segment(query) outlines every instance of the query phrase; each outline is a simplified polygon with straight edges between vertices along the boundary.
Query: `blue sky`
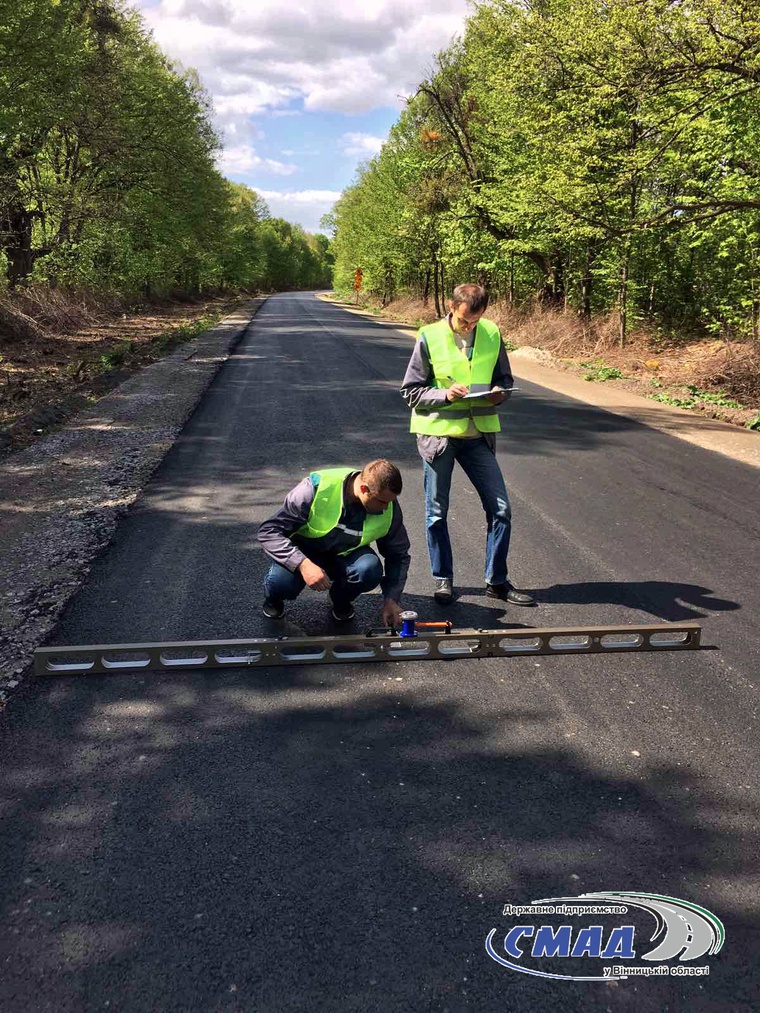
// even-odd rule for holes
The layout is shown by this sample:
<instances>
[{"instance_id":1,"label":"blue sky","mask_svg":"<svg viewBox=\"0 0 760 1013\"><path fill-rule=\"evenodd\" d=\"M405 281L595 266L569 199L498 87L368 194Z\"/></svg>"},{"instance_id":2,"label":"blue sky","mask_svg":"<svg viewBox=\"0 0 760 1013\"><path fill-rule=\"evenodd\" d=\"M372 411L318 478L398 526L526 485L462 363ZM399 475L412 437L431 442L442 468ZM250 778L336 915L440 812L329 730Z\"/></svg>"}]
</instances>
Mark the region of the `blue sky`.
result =
<instances>
[{"instance_id":1,"label":"blue sky","mask_svg":"<svg viewBox=\"0 0 760 1013\"><path fill-rule=\"evenodd\" d=\"M357 166L377 152L405 101L432 66L434 55L462 31L469 7L467 0L359 0L338 4L323 0L157 0L130 0L163 50L186 67L195 67L214 102L215 124L225 143L218 164L229 179L246 184L263 194L273 214L318 232L320 218L355 177Z\"/></svg>"}]
</instances>

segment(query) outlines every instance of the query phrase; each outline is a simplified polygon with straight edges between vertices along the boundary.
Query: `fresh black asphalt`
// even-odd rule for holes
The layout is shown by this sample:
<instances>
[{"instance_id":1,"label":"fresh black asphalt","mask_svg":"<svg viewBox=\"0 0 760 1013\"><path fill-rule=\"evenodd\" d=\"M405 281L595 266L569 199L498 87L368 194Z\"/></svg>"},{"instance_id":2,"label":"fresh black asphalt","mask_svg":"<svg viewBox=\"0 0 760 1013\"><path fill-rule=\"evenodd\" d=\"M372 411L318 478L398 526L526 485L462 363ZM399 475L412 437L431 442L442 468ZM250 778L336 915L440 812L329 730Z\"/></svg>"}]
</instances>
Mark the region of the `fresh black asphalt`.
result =
<instances>
[{"instance_id":1,"label":"fresh black asphalt","mask_svg":"<svg viewBox=\"0 0 760 1013\"><path fill-rule=\"evenodd\" d=\"M286 490L313 468L389 456L404 471L403 505L414 556L404 604L426 618L450 616L459 627L561 626L695 619L703 624L705 651L375 664L30 679L2 718L0 1010L20 1011L270 1011L751 1010L758 993L759 825L757 691L760 634L758 580L758 473L749 467L524 381L505 411L499 453L514 511L511 577L541 600L537 609L503 608L483 595L484 519L477 497L459 472L450 509L459 600L445 612L433 604L425 547L421 467L398 388L412 344L408 335L305 294L270 297L64 616L50 643L75 644L272 636L274 625L259 612L266 561L255 539L256 525L277 508ZM501 967L484 953L486 935L512 926L501 908L542 898L612 890L644 891L694 901L724 920L727 940L705 976L595 983L540 980ZM307 591L289 611L287 631L334 632L323 596ZM355 631L377 623L380 597L362 598Z\"/></svg>"}]
</instances>

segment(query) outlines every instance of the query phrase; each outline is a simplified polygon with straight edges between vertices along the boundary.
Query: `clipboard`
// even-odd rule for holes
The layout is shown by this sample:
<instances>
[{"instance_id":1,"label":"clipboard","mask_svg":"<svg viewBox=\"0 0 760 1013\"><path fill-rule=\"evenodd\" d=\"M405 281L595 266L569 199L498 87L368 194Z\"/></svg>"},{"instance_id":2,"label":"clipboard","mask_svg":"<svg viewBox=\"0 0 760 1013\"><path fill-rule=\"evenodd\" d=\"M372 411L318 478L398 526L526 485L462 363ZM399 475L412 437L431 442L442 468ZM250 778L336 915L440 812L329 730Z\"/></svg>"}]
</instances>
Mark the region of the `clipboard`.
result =
<instances>
[{"instance_id":1,"label":"clipboard","mask_svg":"<svg viewBox=\"0 0 760 1013\"><path fill-rule=\"evenodd\" d=\"M492 393L508 393L521 389L517 387L512 387L494 391L492 390L481 392L469 393L459 398L455 399L455 401L464 401L478 399L482 399L488 396Z\"/></svg>"}]
</instances>

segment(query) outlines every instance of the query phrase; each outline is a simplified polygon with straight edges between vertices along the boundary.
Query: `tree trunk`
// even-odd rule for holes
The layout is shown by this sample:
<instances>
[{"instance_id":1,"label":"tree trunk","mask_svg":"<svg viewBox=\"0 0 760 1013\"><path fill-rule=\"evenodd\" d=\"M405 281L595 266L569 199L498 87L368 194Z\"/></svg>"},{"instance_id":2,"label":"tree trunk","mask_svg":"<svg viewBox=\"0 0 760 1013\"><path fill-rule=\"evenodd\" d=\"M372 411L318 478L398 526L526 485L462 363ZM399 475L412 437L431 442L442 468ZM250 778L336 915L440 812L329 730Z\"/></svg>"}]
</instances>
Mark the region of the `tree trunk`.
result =
<instances>
[{"instance_id":1,"label":"tree trunk","mask_svg":"<svg viewBox=\"0 0 760 1013\"><path fill-rule=\"evenodd\" d=\"M7 275L10 287L14 287L30 275L33 267L35 256L32 246L32 230L35 213L27 210L18 197L0 224L0 231L3 237L3 247L8 258Z\"/></svg>"},{"instance_id":2,"label":"tree trunk","mask_svg":"<svg viewBox=\"0 0 760 1013\"><path fill-rule=\"evenodd\" d=\"M589 321L591 318L591 302L593 286L593 265L596 254L596 247L594 243L590 242L587 247L586 256L583 275L581 279L581 307L580 314L584 320Z\"/></svg>"},{"instance_id":3,"label":"tree trunk","mask_svg":"<svg viewBox=\"0 0 760 1013\"><path fill-rule=\"evenodd\" d=\"M515 288L514 265L514 253L513 250L510 254L509 292L508 298L510 307L514 306Z\"/></svg>"},{"instance_id":4,"label":"tree trunk","mask_svg":"<svg viewBox=\"0 0 760 1013\"><path fill-rule=\"evenodd\" d=\"M562 256L557 254L552 259L551 277L552 301L557 305L564 301L565 295L565 266Z\"/></svg>"},{"instance_id":5,"label":"tree trunk","mask_svg":"<svg viewBox=\"0 0 760 1013\"><path fill-rule=\"evenodd\" d=\"M440 302L438 270L438 264L436 259L433 268L434 292L435 309L437 318L441 318L443 315L441 311Z\"/></svg>"},{"instance_id":6,"label":"tree trunk","mask_svg":"<svg viewBox=\"0 0 760 1013\"><path fill-rule=\"evenodd\" d=\"M440 285L441 299L444 309L444 314L446 311L447 299L446 292L446 288L443 262L439 261L440 273Z\"/></svg>"},{"instance_id":7,"label":"tree trunk","mask_svg":"<svg viewBox=\"0 0 760 1013\"><path fill-rule=\"evenodd\" d=\"M587 268L581 280L581 309L580 314L584 320L588 321L591 317L591 298L593 282L593 276L589 268Z\"/></svg>"},{"instance_id":8,"label":"tree trunk","mask_svg":"<svg viewBox=\"0 0 760 1013\"><path fill-rule=\"evenodd\" d=\"M425 275L422 300L423 302L423 306L427 306L429 300L430 290L431 272L428 266Z\"/></svg>"},{"instance_id":9,"label":"tree trunk","mask_svg":"<svg viewBox=\"0 0 760 1013\"><path fill-rule=\"evenodd\" d=\"M625 345L627 328L627 303L631 246L630 232L624 244L620 275L619 322L619 344L621 348ZM638 191L635 179L631 184L629 203L629 225L632 226L636 218ZM633 118L631 126L631 139L630 146L631 152L635 151L640 133L640 126L637 120Z\"/></svg>"},{"instance_id":10,"label":"tree trunk","mask_svg":"<svg viewBox=\"0 0 760 1013\"><path fill-rule=\"evenodd\" d=\"M619 344L621 348L625 345L627 326L627 293L629 274L629 247L626 243L623 254L620 271L619 308Z\"/></svg>"},{"instance_id":11,"label":"tree trunk","mask_svg":"<svg viewBox=\"0 0 760 1013\"><path fill-rule=\"evenodd\" d=\"M395 295L395 281L392 266L386 264L384 274L384 279L383 306L387 306L393 299Z\"/></svg>"},{"instance_id":12,"label":"tree trunk","mask_svg":"<svg viewBox=\"0 0 760 1013\"><path fill-rule=\"evenodd\" d=\"M564 275L564 263L560 255L555 250L549 258L543 258L541 265L544 274L543 287L539 290L538 299L539 303L548 306L556 306L564 301L565 284ZM534 263L539 263L531 257Z\"/></svg>"}]
</instances>

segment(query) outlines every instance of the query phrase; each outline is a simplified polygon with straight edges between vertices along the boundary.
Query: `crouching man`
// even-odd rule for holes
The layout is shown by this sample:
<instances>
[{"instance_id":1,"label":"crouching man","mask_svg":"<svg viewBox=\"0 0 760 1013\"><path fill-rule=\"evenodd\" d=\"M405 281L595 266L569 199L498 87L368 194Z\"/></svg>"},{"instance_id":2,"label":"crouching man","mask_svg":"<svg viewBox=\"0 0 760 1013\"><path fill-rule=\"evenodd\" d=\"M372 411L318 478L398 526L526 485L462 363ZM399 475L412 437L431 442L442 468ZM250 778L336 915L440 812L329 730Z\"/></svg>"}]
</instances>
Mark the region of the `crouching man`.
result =
<instances>
[{"instance_id":1,"label":"crouching man","mask_svg":"<svg viewBox=\"0 0 760 1013\"><path fill-rule=\"evenodd\" d=\"M345 467L324 469L311 473L289 491L280 510L260 525L257 537L265 552L273 561L264 581L263 615L272 619L283 618L286 601L294 600L306 586L316 591L327 591L331 600L333 618L340 623L351 621L355 616L353 600L380 585L383 593L382 622L397 627L401 609L399 604L410 562L410 544L397 498L402 491L402 479L398 468L386 459L376 459L358 470ZM384 566L370 546L373 542L384 559Z\"/></svg>"}]
</instances>

